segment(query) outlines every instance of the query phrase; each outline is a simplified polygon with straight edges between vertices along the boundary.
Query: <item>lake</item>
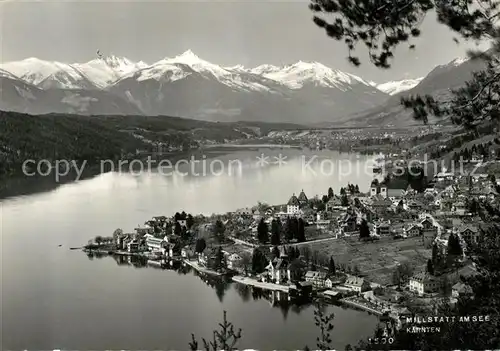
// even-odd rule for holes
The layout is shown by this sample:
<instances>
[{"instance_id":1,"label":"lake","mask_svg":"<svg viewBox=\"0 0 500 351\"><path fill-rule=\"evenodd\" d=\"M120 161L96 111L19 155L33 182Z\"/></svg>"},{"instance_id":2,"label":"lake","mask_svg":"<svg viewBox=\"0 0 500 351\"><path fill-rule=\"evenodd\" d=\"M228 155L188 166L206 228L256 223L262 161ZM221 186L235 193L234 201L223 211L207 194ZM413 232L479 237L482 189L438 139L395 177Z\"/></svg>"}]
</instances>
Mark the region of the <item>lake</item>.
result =
<instances>
[{"instance_id":1,"label":"lake","mask_svg":"<svg viewBox=\"0 0 500 351\"><path fill-rule=\"evenodd\" d=\"M265 350L278 349L301 349L307 344L313 349L318 331L314 324L313 307L283 309L272 305L267 299L247 297L238 286L231 285L222 293L192 273L180 274L175 271L119 265L114 258L90 259L80 251L70 251L68 247L81 246L97 235L110 236L117 227L129 232L155 215L170 215L181 210L194 214L222 213L254 205L259 201L271 204L285 204L293 193L297 194L303 189L308 196L326 194L330 185L337 192L350 181L366 192L372 178L370 172L358 170L373 162L374 157L324 151L280 150L262 149L257 151L244 150L210 155L203 159L214 166L204 173L202 162L193 167L186 163L174 167L178 172L143 171L139 174L110 172L88 179L53 187L36 192L36 180L27 179L31 193L3 199L0 203L0 227L2 242L2 349L187 349L191 334L208 338L221 320L225 309L234 327L243 329L243 338L238 347ZM364 312L330 306L328 310L335 313L334 328L332 334L333 346L340 349L372 334L378 319ZM338 170L339 162L347 164L348 159L354 171ZM234 164L241 161L241 167L230 169L229 164ZM267 162L258 162L268 156Z\"/></svg>"}]
</instances>

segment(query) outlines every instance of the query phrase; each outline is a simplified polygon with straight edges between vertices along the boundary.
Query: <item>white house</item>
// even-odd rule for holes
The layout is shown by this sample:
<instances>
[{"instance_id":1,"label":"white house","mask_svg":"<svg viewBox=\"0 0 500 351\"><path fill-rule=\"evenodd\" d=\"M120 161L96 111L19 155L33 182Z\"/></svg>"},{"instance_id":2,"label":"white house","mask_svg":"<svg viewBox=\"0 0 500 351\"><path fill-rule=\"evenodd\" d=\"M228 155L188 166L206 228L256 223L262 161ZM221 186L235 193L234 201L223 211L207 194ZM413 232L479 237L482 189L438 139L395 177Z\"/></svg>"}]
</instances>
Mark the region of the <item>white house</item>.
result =
<instances>
[{"instance_id":1,"label":"white house","mask_svg":"<svg viewBox=\"0 0 500 351\"><path fill-rule=\"evenodd\" d=\"M382 236L389 236L390 234L390 223L388 222L377 222L375 223L374 224L374 231L377 235Z\"/></svg>"},{"instance_id":2,"label":"white house","mask_svg":"<svg viewBox=\"0 0 500 351\"><path fill-rule=\"evenodd\" d=\"M138 240L134 240L127 243L127 251L130 253L134 253L139 251L139 245L140 245Z\"/></svg>"},{"instance_id":3,"label":"white house","mask_svg":"<svg viewBox=\"0 0 500 351\"><path fill-rule=\"evenodd\" d=\"M305 280L308 282L312 282L314 287L321 288L325 287L325 281L327 276L326 272L312 271L308 271L305 276Z\"/></svg>"},{"instance_id":4,"label":"white house","mask_svg":"<svg viewBox=\"0 0 500 351\"><path fill-rule=\"evenodd\" d=\"M403 234L404 234L408 237L412 237L419 236L421 232L422 227L420 224L416 223L410 223L405 226Z\"/></svg>"},{"instance_id":5,"label":"white house","mask_svg":"<svg viewBox=\"0 0 500 351\"><path fill-rule=\"evenodd\" d=\"M227 263L227 267L230 269L235 269L239 266L242 259L242 257L237 253L231 253L226 256Z\"/></svg>"},{"instance_id":6,"label":"white house","mask_svg":"<svg viewBox=\"0 0 500 351\"><path fill-rule=\"evenodd\" d=\"M330 288L332 288L334 285L334 279L330 277L325 280L325 287Z\"/></svg>"},{"instance_id":7,"label":"white house","mask_svg":"<svg viewBox=\"0 0 500 351\"><path fill-rule=\"evenodd\" d=\"M461 295L469 295L473 293L472 288L468 285L465 284L461 282L459 282L452 286L452 297L457 298Z\"/></svg>"},{"instance_id":8,"label":"white house","mask_svg":"<svg viewBox=\"0 0 500 351\"><path fill-rule=\"evenodd\" d=\"M298 198L297 198L294 193L287 204L287 213L290 215L296 215L300 213L300 203Z\"/></svg>"},{"instance_id":9,"label":"white house","mask_svg":"<svg viewBox=\"0 0 500 351\"><path fill-rule=\"evenodd\" d=\"M477 227L473 225L464 225L457 228L454 228L454 232L459 234L461 238L463 238L467 243L474 244L478 242L479 238L479 231Z\"/></svg>"},{"instance_id":10,"label":"white house","mask_svg":"<svg viewBox=\"0 0 500 351\"><path fill-rule=\"evenodd\" d=\"M270 261L270 262L266 268L268 271L268 276L270 280L275 282L277 284L282 284L285 280L290 281L291 279L290 271L288 268L289 264L287 256L283 256L275 260Z\"/></svg>"},{"instance_id":11,"label":"white house","mask_svg":"<svg viewBox=\"0 0 500 351\"><path fill-rule=\"evenodd\" d=\"M168 242L166 237L162 238L157 238L150 234L146 234L145 237L145 242L148 250L154 252L160 252L163 254L165 254L167 246L168 246Z\"/></svg>"},{"instance_id":12,"label":"white house","mask_svg":"<svg viewBox=\"0 0 500 351\"><path fill-rule=\"evenodd\" d=\"M349 275L346 280L344 284L344 286L351 290L359 293L370 290L370 284L363 278Z\"/></svg>"},{"instance_id":13,"label":"white house","mask_svg":"<svg viewBox=\"0 0 500 351\"><path fill-rule=\"evenodd\" d=\"M370 194L371 196L375 196L379 194L384 198L388 197L387 192L388 191L387 186L385 183L381 183L379 184L375 182L372 182L370 189Z\"/></svg>"},{"instance_id":14,"label":"white house","mask_svg":"<svg viewBox=\"0 0 500 351\"><path fill-rule=\"evenodd\" d=\"M427 273L420 273L410 278L409 283L409 290L421 295L425 293L432 293L437 291L441 286L441 281L435 277Z\"/></svg>"}]
</instances>

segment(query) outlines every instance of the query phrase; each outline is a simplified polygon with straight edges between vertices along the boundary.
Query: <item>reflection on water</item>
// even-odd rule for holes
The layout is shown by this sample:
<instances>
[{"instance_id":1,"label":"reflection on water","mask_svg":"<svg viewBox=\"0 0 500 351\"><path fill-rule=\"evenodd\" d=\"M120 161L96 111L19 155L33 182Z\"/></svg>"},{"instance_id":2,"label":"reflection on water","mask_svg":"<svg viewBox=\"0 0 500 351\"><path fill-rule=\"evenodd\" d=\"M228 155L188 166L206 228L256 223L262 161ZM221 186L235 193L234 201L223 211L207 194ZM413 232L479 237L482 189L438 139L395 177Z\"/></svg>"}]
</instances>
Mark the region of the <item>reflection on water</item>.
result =
<instances>
[{"instance_id":1,"label":"reflection on water","mask_svg":"<svg viewBox=\"0 0 500 351\"><path fill-rule=\"evenodd\" d=\"M293 297L286 293L279 291L275 291L263 289L235 282L232 282L231 278L226 276L213 276L197 271L183 262L176 260L169 260L165 262L154 262L154 264L148 263L148 259L141 256L109 255L98 252L90 252L86 254L92 261L94 258L99 259L107 257L112 257L119 266L125 266L137 268L144 268L146 267L156 269L174 271L181 275L193 275L199 279L215 291L219 301L223 302L225 294L231 289L237 292L243 302L247 302L251 300L257 301L263 299L268 301L270 306L280 310L285 321L290 310L298 315L303 310L312 305L312 299L307 297Z\"/></svg>"}]
</instances>

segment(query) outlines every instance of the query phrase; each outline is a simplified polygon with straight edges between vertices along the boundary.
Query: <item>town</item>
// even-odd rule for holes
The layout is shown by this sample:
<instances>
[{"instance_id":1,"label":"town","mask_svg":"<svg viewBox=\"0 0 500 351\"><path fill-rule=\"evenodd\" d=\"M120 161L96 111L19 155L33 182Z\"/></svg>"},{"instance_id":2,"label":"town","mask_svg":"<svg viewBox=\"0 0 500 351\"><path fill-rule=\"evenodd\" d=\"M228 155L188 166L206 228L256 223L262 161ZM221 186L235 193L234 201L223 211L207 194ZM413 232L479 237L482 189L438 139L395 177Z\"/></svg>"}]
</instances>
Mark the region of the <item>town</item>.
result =
<instances>
[{"instance_id":1,"label":"town","mask_svg":"<svg viewBox=\"0 0 500 351\"><path fill-rule=\"evenodd\" d=\"M423 176L406 173L402 175L387 173L383 177L374 170L374 177L367 192L361 192L359 184L348 184L336 193L332 188L325 189L325 194L309 198L303 191L294 192L285 204L275 205L259 203L255 207L239 209L230 213L207 216L178 212L173 216L156 216L137 227L132 234L117 228L111 237L96 236L84 249L90 256L96 252L132 257L143 257L152 265L162 267L179 261L206 275L230 277L234 282L277 293L278 299L292 299L296 297L318 298L364 310L382 316L390 317L398 327L402 317L435 312L436 302L445 299L451 304L456 303L458 296L471 293L470 289L460 278L476 274L476 268L466 257L467 250L481 242L481 234L491 220L498 220L500 212L500 185L498 168L490 167L490 173L471 172L464 174L443 169L429 179Z\"/></svg>"}]
</instances>

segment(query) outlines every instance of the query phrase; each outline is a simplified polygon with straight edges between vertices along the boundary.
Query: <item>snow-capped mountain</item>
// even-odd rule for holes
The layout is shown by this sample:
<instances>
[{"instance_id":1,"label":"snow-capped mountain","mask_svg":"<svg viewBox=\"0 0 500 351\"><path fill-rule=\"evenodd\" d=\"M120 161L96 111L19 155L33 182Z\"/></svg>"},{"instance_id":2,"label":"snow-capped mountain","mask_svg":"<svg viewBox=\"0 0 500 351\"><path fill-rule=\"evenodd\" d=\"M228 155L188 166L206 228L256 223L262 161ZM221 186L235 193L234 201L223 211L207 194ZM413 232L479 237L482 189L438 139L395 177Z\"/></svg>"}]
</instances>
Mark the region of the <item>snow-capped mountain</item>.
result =
<instances>
[{"instance_id":1,"label":"snow-capped mountain","mask_svg":"<svg viewBox=\"0 0 500 351\"><path fill-rule=\"evenodd\" d=\"M102 89L128 73L148 66L143 62L135 63L125 58L121 58L114 56L96 59L82 64L77 63L71 64L41 60L36 58L29 58L21 61L9 62L0 65L0 69L7 71L29 83L44 89L58 88L63 89Z\"/></svg>"},{"instance_id":2,"label":"snow-capped mountain","mask_svg":"<svg viewBox=\"0 0 500 351\"><path fill-rule=\"evenodd\" d=\"M306 118L313 120L334 118L339 115L374 106L385 100L388 96L357 77L346 73L332 70L322 64L302 62L292 65L282 67L263 65L249 70L242 66L224 67L209 62L200 58L191 51L186 52L173 58L166 58L157 62L150 66L128 74L109 87L109 91L135 103L147 114L166 114L180 115L212 120L216 119L285 120L298 122Z\"/></svg>"},{"instance_id":3,"label":"snow-capped mountain","mask_svg":"<svg viewBox=\"0 0 500 351\"><path fill-rule=\"evenodd\" d=\"M0 66L3 69L22 79L28 83L45 88L62 88L75 89L82 88L89 89L93 86L91 82L77 70L70 65L65 63L44 61L36 58L29 58L21 61L5 63Z\"/></svg>"},{"instance_id":4,"label":"snow-capped mountain","mask_svg":"<svg viewBox=\"0 0 500 351\"><path fill-rule=\"evenodd\" d=\"M330 88L337 88L343 90L354 84L362 84L370 86L371 85L359 77L338 70L334 70L318 62L306 62L300 61L294 64L281 67L265 64L252 69L249 71L279 82L285 85L291 89L299 89L307 85L312 85Z\"/></svg>"},{"instance_id":5,"label":"snow-capped mountain","mask_svg":"<svg viewBox=\"0 0 500 351\"><path fill-rule=\"evenodd\" d=\"M377 85L376 86L378 89L390 95L394 95L407 90L411 89L417 85L423 78L422 76L421 78L413 79L406 79L398 81L392 81Z\"/></svg>"},{"instance_id":6,"label":"snow-capped mountain","mask_svg":"<svg viewBox=\"0 0 500 351\"><path fill-rule=\"evenodd\" d=\"M254 68L246 68L240 65L223 67L204 60L189 50L172 58L165 58L151 65L114 56L94 60L80 64L69 64L32 59L0 64L0 109L38 114L52 112L92 114L136 114L181 116L207 120L228 121L242 120L255 121L297 122L303 124L327 121L336 122L350 121L361 124L412 124L411 112L402 109L400 102L402 96L420 94L432 94L437 97L449 94L449 89L463 85L471 77L472 73L485 67L480 61L457 59L435 68L424 78L378 84L366 81L352 74L332 69L318 62L303 62L282 66L265 64Z\"/></svg>"},{"instance_id":7,"label":"snow-capped mountain","mask_svg":"<svg viewBox=\"0 0 500 351\"><path fill-rule=\"evenodd\" d=\"M126 75L137 71L149 66L144 61L134 62L126 58L112 55L107 57L95 59L83 64L74 64L73 66L81 72L98 87L104 88L115 82Z\"/></svg>"},{"instance_id":8,"label":"snow-capped mountain","mask_svg":"<svg viewBox=\"0 0 500 351\"><path fill-rule=\"evenodd\" d=\"M100 101L111 96L122 100L126 110L130 111L130 104L144 114L160 115L165 114L212 120L268 120L302 122L307 119L313 122L323 120L332 120L340 116L376 106L386 100L388 96L360 78L351 74L331 69L317 62L300 62L284 66L262 65L255 68L246 68L240 65L225 67L208 62L189 50L180 55L160 60L150 65L143 62L133 62L125 58L113 56L96 59L86 63L68 64L31 59L3 64L0 68L32 86L44 91L63 90L65 96L63 105L67 106L70 99L73 106L90 101L96 105L96 101L77 98L67 98L68 90L75 90L79 97L85 91L102 91L101 98L91 97ZM65 110L59 106L55 106L54 111ZM46 110L48 105L42 104L43 108L33 110ZM122 105L114 100L113 105ZM90 109L83 108L84 114Z\"/></svg>"},{"instance_id":9,"label":"snow-capped mountain","mask_svg":"<svg viewBox=\"0 0 500 351\"><path fill-rule=\"evenodd\" d=\"M259 77L246 70L242 66L228 67L224 68L201 59L190 50L173 58L166 58L157 62L150 66L125 75L120 80L115 83L119 85L121 81L132 78L138 81L154 80L163 83L174 82L178 80L186 78L194 73L202 76L206 79L213 79L226 86L235 89L241 89L247 91L260 91L271 92L273 89L266 84L261 84L262 77Z\"/></svg>"}]
</instances>

